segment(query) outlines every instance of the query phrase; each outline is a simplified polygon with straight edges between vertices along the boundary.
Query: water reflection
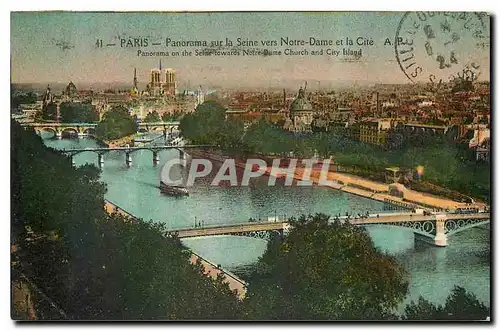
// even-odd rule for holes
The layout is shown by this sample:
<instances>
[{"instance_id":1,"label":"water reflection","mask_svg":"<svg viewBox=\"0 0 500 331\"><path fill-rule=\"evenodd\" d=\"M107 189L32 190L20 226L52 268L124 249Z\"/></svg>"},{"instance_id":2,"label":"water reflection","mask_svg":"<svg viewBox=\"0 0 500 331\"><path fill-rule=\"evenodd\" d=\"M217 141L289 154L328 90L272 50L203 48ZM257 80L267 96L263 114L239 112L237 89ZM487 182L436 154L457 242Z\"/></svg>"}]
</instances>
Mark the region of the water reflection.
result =
<instances>
[{"instance_id":1,"label":"water reflection","mask_svg":"<svg viewBox=\"0 0 500 331\"><path fill-rule=\"evenodd\" d=\"M125 164L125 154L121 152L110 152L104 155L104 166L101 179L109 186L106 197L137 216L166 223L170 229L194 227L195 219L204 222L205 226L246 222L250 218L263 219L276 216L281 217L320 212L330 214L363 213L369 210L375 213L385 211L382 203L331 189L319 187L268 187L266 178L260 178L249 187L215 187L207 184L208 179L198 182L190 190L190 196L182 198L163 196L158 189L161 168L168 158L178 157L178 150L168 150L159 152L160 162L157 167L153 166L151 151L137 151L132 154L133 166L129 169ZM410 276L409 295L401 307L411 300L417 300L420 294L432 302L443 303L453 286L459 285L474 293L486 304L490 305L490 265L489 258L490 246L489 229L476 228L462 232L450 238L448 247L438 248L414 240L413 234L409 229L384 226L370 226L366 228L377 247L393 255L405 266ZM198 254L240 276L244 279L266 248L266 242L260 239L232 236L211 237L183 239L184 243ZM96 142L90 139L44 139L46 145L60 149L97 147ZM75 156L76 165L92 163L97 165L97 154L86 152Z\"/></svg>"}]
</instances>

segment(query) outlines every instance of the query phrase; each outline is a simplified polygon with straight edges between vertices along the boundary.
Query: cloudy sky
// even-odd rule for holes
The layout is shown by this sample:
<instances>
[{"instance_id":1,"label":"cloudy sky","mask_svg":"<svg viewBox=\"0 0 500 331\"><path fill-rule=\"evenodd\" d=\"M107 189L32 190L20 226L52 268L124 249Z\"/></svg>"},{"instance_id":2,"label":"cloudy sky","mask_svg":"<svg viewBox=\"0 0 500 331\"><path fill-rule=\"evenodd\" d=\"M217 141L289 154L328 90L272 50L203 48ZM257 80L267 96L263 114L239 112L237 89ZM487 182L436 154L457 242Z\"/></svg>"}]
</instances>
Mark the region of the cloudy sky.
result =
<instances>
[{"instance_id":1,"label":"cloudy sky","mask_svg":"<svg viewBox=\"0 0 500 331\"><path fill-rule=\"evenodd\" d=\"M225 40L226 37L234 41L238 38L254 40L279 40L283 37L308 40L311 36L317 39L344 40L347 36L355 41L359 37L373 40L373 46L290 47L296 50L330 48L341 52L343 48L362 49L362 57L356 62L346 62L340 57L324 55L293 56L215 57L162 57L162 66L176 69L180 86L214 85L233 86L277 86L301 80L328 82L359 82L405 83L409 81L396 59L396 53L393 43L400 25L400 35L407 34L416 15L411 15L400 24L404 14L399 12L388 13L279 13L275 12L239 13L101 13L36 12L34 13L11 13L11 78L14 83L74 82L83 83L132 82L134 68L137 68L139 83L144 84L148 82L150 69L158 66L159 57L137 57L137 51L172 51L185 49L151 45L152 41L163 41L167 38L174 40ZM417 80L427 80L430 73L447 77L454 71L459 71L467 63L474 62L481 72L481 79L489 79L489 46L480 48L473 36L474 31L463 27L465 22L475 22L473 14L470 20L461 21L452 17L438 16L428 17L422 25L429 22L434 27L435 37L431 40L446 53L452 46L458 63L440 70L435 59L426 55L425 36L422 28L417 32L413 46L414 57L417 61L408 72L420 65L423 69ZM149 47L119 47L119 38L149 38ZM103 44L118 43L113 47L96 47L97 39L103 39ZM442 24L450 26L445 36ZM489 20L486 25L481 28L489 32ZM284 51L287 47L267 47ZM392 44L383 45L388 37ZM450 44L446 44L450 36L454 38ZM188 50L194 51L198 47L192 47Z\"/></svg>"}]
</instances>

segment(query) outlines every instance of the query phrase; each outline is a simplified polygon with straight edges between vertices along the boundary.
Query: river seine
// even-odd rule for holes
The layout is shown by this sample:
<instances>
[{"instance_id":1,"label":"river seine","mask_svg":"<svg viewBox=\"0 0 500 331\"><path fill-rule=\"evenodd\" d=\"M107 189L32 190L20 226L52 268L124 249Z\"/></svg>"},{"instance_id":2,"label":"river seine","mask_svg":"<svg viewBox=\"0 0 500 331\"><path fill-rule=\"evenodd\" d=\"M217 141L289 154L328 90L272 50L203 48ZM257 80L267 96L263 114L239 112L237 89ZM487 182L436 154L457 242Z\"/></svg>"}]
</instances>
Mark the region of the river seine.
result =
<instances>
[{"instance_id":1,"label":"river seine","mask_svg":"<svg viewBox=\"0 0 500 331\"><path fill-rule=\"evenodd\" d=\"M161 195L158 188L161 168L168 158L179 157L176 149L159 152L160 164L153 167L151 151L137 151L132 154L133 166L127 169L124 152L109 152L104 157L104 165L101 176L108 189L106 198L131 213L144 219L164 222L170 229L194 227L195 218L206 226L247 222L249 218L287 217L320 212L330 214L363 213L368 210L372 213L385 212L383 203L323 187L268 187L267 182L251 187L215 187L201 183L190 188L190 197L177 198ZM401 312L405 304L422 296L430 301L442 304L455 284L463 287L472 292L485 304L490 305L490 240L489 229L476 228L461 232L450 238L448 247L440 248L414 241L412 231L402 228L373 226L368 228L375 245L392 254L406 267L410 276L409 294L401 306ZM267 246L263 239L231 236L183 239L184 244L201 256L244 278ZM97 143L90 138L54 140L49 133L42 136L46 145L58 149L97 147ZM91 162L97 166L97 153L85 152L75 156L76 166Z\"/></svg>"}]
</instances>

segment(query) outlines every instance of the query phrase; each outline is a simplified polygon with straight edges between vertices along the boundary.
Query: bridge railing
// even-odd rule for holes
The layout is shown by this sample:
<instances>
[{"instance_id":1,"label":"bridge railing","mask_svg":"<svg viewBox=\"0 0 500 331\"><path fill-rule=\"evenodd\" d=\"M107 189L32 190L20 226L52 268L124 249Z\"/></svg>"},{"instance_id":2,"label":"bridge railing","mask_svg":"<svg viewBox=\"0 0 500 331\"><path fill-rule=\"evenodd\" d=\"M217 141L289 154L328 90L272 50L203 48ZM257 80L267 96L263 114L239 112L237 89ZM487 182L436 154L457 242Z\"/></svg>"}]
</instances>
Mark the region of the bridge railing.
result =
<instances>
[{"instance_id":1,"label":"bridge railing","mask_svg":"<svg viewBox=\"0 0 500 331\"><path fill-rule=\"evenodd\" d=\"M279 223L287 223L289 219L278 219L274 220L270 220L252 221L247 221L243 223L221 224L216 224L204 225L199 227L195 227L193 226L189 228L173 228L170 230L174 232L177 231L203 230L207 228L207 230L220 228L223 227L244 227L260 225L265 225Z\"/></svg>"},{"instance_id":2,"label":"bridge railing","mask_svg":"<svg viewBox=\"0 0 500 331\"><path fill-rule=\"evenodd\" d=\"M140 126L160 126L164 125L177 126L181 123L177 121L178 122L141 122L137 124Z\"/></svg>"},{"instance_id":3,"label":"bridge railing","mask_svg":"<svg viewBox=\"0 0 500 331\"><path fill-rule=\"evenodd\" d=\"M95 127L99 124L97 123L70 123L50 122L32 122L28 123L23 123L22 126L42 126L49 127L53 126L62 127L84 127L86 126L91 127Z\"/></svg>"}]
</instances>

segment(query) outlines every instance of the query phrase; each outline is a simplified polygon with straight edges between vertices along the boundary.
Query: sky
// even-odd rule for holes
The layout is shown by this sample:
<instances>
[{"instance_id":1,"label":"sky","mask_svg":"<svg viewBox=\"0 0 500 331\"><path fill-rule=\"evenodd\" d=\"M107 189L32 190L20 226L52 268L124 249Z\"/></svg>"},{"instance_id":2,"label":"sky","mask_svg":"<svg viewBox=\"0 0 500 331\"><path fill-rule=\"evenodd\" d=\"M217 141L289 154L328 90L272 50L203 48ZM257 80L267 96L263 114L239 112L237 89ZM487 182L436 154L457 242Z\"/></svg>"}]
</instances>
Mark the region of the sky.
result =
<instances>
[{"instance_id":1,"label":"sky","mask_svg":"<svg viewBox=\"0 0 500 331\"><path fill-rule=\"evenodd\" d=\"M464 29L464 23L480 25L471 13L462 21L455 17L426 15L424 22L414 13L406 16L401 12L286 12L179 13L45 12L11 13L11 82L16 83L73 82L77 84L85 83L132 82L135 67L141 87L149 81L149 69L157 67L161 57L162 67L175 68L179 87L212 86L245 86L276 87L306 80L322 86L337 82L358 83L409 83L408 75L418 66L422 68L420 75L413 81L427 81L432 74L445 80L468 64L474 63L481 74L481 79L489 79L490 64L489 43L489 20L481 27L488 45L480 48L473 37L474 30ZM363 51L361 57L355 62L346 62L343 56L319 55L291 56L257 56L207 57L137 56L137 51L181 51L185 49L192 51L201 47L184 47L176 48L150 45L152 41L179 40L231 40L236 44L236 38L255 40L275 40L279 43L282 37L309 41L310 37L335 41L350 38L355 42L358 37L374 41L372 46L282 46L265 48L283 51L287 48L312 50L329 49L341 52L346 48ZM436 59L426 54L426 38L423 26L428 23L433 26L436 36L431 41L434 49L441 49L447 60L451 46L458 63L440 70ZM410 53L405 45L395 51L394 42L399 27L399 36L413 36L410 27L418 23L420 28L415 35ZM120 37L149 39L148 47L120 47ZM413 53L414 64L404 73L396 57L397 51L402 57ZM103 44L118 43L112 47L96 47L97 39L103 39ZM453 44L445 45L452 31L458 36ZM443 22L449 24L451 32L446 35L442 29ZM403 64L410 64L412 59Z\"/></svg>"}]
</instances>

